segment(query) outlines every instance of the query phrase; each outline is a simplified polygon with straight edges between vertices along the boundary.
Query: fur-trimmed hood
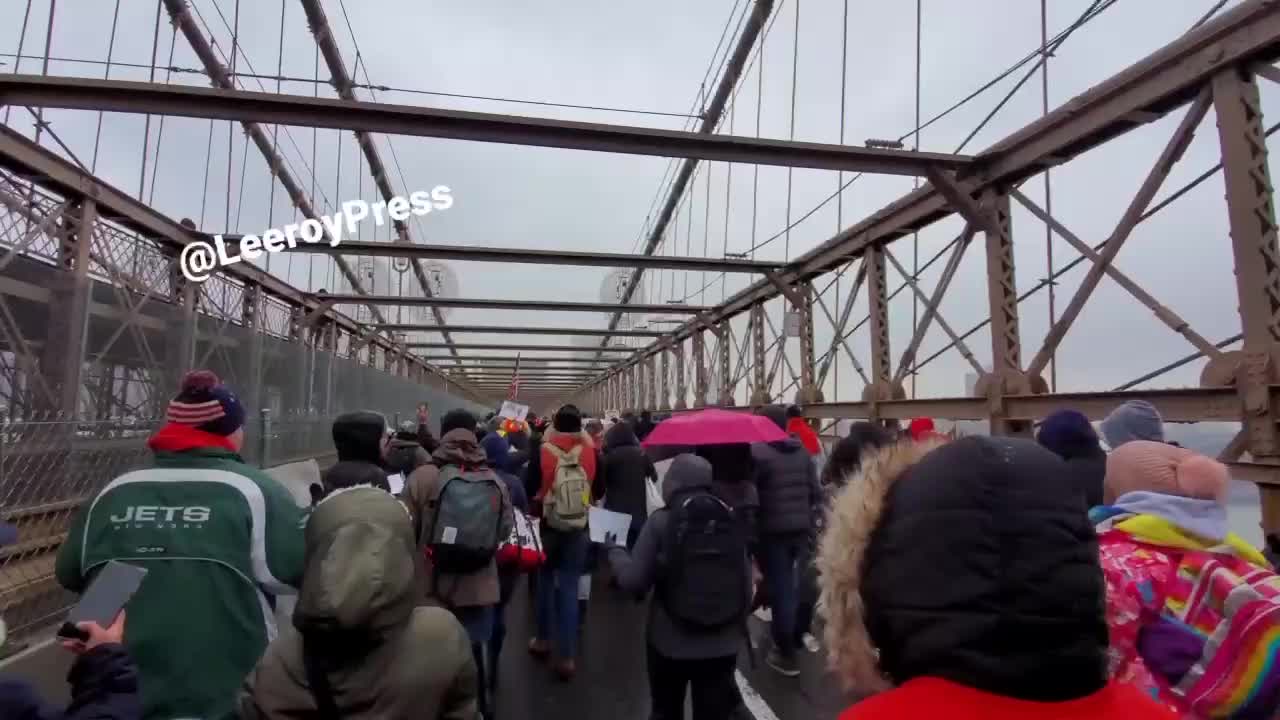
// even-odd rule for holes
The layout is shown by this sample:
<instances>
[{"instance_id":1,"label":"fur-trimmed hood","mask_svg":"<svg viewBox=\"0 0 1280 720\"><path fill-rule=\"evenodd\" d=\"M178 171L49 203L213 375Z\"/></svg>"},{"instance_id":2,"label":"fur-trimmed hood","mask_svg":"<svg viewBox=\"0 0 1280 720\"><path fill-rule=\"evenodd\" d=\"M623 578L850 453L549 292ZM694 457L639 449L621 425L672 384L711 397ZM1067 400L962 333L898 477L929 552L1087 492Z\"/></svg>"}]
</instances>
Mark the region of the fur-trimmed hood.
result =
<instances>
[{"instance_id":1,"label":"fur-trimmed hood","mask_svg":"<svg viewBox=\"0 0 1280 720\"><path fill-rule=\"evenodd\" d=\"M1104 591L1096 540L1061 459L1026 439L972 437L945 444L941 441L901 442L867 456L832 504L817 558L830 664L847 687L864 694L880 693L915 677L934 676L1000 695L1046 701L1084 697L1105 685L1107 636L1103 605Z\"/></svg>"}]
</instances>

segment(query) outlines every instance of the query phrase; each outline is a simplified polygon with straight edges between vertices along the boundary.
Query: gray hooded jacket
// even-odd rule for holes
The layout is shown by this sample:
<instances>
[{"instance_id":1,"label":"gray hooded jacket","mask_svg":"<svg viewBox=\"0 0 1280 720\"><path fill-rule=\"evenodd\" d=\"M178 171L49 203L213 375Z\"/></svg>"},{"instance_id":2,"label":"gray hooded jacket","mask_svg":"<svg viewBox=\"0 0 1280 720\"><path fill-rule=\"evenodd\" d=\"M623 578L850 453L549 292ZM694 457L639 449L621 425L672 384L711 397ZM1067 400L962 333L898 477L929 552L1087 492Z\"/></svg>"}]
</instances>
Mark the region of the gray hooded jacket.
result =
<instances>
[{"instance_id":1,"label":"gray hooded jacket","mask_svg":"<svg viewBox=\"0 0 1280 720\"><path fill-rule=\"evenodd\" d=\"M680 625L669 614L656 596L651 599L648 627L648 641L659 654L676 659L703 659L736 655L745 644L744 626L736 624L714 632L692 633ZM659 560L670 520L670 510L662 508L648 518L631 553L618 546L610 547L609 558L616 581L625 590L638 593L648 592L659 581ZM663 500L669 503L677 491L695 488L712 489L712 467L705 459L688 453L675 458L666 474L663 486ZM749 560L744 553L743 560L745 572L750 572Z\"/></svg>"}]
</instances>

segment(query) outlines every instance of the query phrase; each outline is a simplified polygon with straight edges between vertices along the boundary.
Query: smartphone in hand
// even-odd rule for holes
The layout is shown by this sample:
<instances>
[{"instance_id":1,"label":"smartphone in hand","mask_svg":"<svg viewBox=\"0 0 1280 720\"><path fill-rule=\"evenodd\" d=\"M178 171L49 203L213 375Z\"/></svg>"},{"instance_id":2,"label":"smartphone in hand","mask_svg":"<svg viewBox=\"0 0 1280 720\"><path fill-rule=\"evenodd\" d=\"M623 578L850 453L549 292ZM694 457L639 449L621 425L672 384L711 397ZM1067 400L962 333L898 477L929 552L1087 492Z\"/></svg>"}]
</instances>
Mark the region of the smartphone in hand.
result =
<instances>
[{"instance_id":1,"label":"smartphone in hand","mask_svg":"<svg viewBox=\"0 0 1280 720\"><path fill-rule=\"evenodd\" d=\"M144 568L112 560L108 562L98 573L78 602L69 612L66 620L56 634L60 637L84 641L88 639L87 633L76 626L80 622L94 622L105 628L112 625L116 617L140 586L148 571Z\"/></svg>"}]
</instances>

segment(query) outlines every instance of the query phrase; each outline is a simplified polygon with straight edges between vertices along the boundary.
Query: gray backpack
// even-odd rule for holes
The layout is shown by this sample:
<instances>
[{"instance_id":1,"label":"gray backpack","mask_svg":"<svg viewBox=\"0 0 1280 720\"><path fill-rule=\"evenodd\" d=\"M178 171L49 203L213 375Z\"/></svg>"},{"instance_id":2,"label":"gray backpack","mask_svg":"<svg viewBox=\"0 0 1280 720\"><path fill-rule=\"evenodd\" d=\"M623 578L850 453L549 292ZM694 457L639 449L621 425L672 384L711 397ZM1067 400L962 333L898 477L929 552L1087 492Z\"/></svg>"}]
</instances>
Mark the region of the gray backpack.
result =
<instances>
[{"instance_id":1,"label":"gray backpack","mask_svg":"<svg viewBox=\"0 0 1280 720\"><path fill-rule=\"evenodd\" d=\"M435 499L432 532L426 543L426 552L435 573L458 574L472 573L487 567L492 560L503 538L499 535L504 509L501 482L492 470L487 468L464 469L457 466L449 465L441 468L437 495Z\"/></svg>"}]
</instances>

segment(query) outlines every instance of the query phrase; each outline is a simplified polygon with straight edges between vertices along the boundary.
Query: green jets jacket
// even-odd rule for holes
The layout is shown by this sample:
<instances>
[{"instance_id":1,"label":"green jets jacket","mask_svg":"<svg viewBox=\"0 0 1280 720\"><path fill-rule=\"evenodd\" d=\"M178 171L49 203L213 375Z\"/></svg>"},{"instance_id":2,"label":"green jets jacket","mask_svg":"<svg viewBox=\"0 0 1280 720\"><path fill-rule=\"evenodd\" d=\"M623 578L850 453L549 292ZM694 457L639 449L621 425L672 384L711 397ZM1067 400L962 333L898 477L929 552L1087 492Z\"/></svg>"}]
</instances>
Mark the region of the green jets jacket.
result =
<instances>
[{"instance_id":1,"label":"green jets jacket","mask_svg":"<svg viewBox=\"0 0 1280 720\"><path fill-rule=\"evenodd\" d=\"M100 567L111 559L138 565L150 571L127 607L125 644L137 663L145 720L231 717L238 687L277 633L272 608L276 593L295 593L302 575L304 514L283 486L241 460L222 438L181 426L167 425L149 443L155 453L154 467L127 473L111 481L76 517L57 558L56 579L69 590L82 592Z\"/></svg>"}]
</instances>

